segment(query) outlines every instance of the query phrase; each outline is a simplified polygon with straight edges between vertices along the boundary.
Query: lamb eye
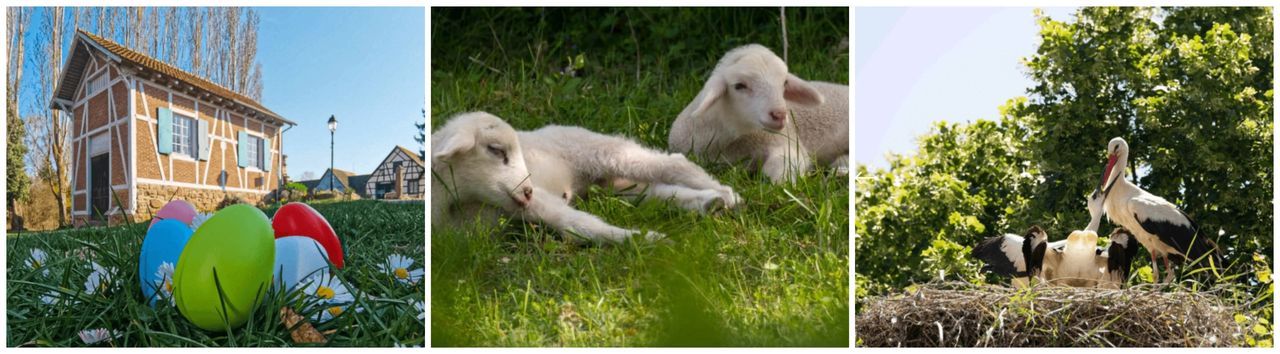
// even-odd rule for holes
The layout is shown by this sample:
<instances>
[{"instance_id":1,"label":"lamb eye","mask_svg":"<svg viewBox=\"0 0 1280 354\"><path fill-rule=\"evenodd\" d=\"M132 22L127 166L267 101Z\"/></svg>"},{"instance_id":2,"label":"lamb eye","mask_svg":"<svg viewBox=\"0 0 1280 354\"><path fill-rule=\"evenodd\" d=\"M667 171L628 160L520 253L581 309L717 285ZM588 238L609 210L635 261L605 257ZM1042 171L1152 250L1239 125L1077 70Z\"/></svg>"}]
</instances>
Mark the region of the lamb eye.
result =
<instances>
[{"instance_id":1,"label":"lamb eye","mask_svg":"<svg viewBox=\"0 0 1280 354\"><path fill-rule=\"evenodd\" d=\"M739 90L740 91L745 90L749 87L744 83L736 83L734 86L735 90Z\"/></svg>"},{"instance_id":2,"label":"lamb eye","mask_svg":"<svg viewBox=\"0 0 1280 354\"><path fill-rule=\"evenodd\" d=\"M488 145L487 148L489 152L497 157L502 158L504 165L508 164L509 160L506 152L501 146L495 145Z\"/></svg>"}]
</instances>

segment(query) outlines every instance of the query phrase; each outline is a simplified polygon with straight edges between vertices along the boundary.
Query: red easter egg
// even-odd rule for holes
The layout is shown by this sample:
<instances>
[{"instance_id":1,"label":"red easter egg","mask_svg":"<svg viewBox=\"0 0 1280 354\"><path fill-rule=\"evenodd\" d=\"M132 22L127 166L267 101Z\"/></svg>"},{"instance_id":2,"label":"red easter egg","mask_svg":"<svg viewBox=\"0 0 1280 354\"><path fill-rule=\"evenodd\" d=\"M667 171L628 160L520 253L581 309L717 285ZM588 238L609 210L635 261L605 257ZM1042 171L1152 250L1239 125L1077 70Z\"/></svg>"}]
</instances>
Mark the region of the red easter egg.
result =
<instances>
[{"instance_id":1,"label":"red easter egg","mask_svg":"<svg viewBox=\"0 0 1280 354\"><path fill-rule=\"evenodd\" d=\"M325 250L328 257L335 267L341 269L344 265L342 248L336 233L324 217L308 205L300 202L291 202L279 208L273 216L272 223L275 238L291 236L304 236L316 240Z\"/></svg>"}]
</instances>

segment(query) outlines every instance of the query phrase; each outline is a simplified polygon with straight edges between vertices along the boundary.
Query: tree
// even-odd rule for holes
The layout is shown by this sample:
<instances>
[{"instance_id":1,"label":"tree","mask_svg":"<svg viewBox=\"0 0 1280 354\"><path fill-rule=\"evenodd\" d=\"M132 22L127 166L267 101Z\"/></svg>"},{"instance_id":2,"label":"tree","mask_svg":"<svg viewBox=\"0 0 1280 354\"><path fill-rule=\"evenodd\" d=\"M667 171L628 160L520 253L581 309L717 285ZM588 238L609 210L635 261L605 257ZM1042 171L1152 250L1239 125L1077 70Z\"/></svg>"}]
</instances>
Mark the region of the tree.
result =
<instances>
[{"instance_id":1,"label":"tree","mask_svg":"<svg viewBox=\"0 0 1280 354\"><path fill-rule=\"evenodd\" d=\"M1018 113L1032 118L1032 145L1047 181L1036 193L1037 208L1046 211L1083 208L1085 202L1077 196L1086 194L1096 186L1104 157L1102 149L1112 137L1123 137L1131 144L1130 176L1139 186L1182 207L1208 234L1240 257L1265 247L1259 240L1272 233L1272 94L1272 20L1270 8L1089 8L1080 9L1077 22L1068 25L1037 14L1042 42L1036 54L1025 61L1035 86L1027 90L1032 100Z\"/></svg>"},{"instance_id":2,"label":"tree","mask_svg":"<svg viewBox=\"0 0 1280 354\"><path fill-rule=\"evenodd\" d=\"M50 108L49 103L54 94L53 89L59 80L65 40L78 24L79 10L73 10L70 17L63 7L43 8L43 21L34 62L41 65L35 66L37 77L35 86L37 101L32 106L38 119L34 122L28 120L28 146L31 150L37 178L42 180L58 206L58 225L66 225L69 193L67 180L70 161L68 156L71 119L70 115Z\"/></svg>"},{"instance_id":3,"label":"tree","mask_svg":"<svg viewBox=\"0 0 1280 354\"><path fill-rule=\"evenodd\" d=\"M423 121L413 123L417 129L417 133L415 137L415 141L420 144L419 150L420 158L425 160L425 140L426 142L425 129L426 124L425 121L425 109L422 109Z\"/></svg>"},{"instance_id":4,"label":"tree","mask_svg":"<svg viewBox=\"0 0 1280 354\"><path fill-rule=\"evenodd\" d=\"M27 150L25 142L26 136L25 125L19 114L20 100L19 89L22 80L25 45L25 36L30 20L30 10L19 7L10 7L7 11L7 27L8 49L6 53L8 62L7 72L6 121L7 128L6 173L6 201L10 220L20 219L18 208L19 202L27 198L30 190L30 180L26 172L25 157Z\"/></svg>"},{"instance_id":5,"label":"tree","mask_svg":"<svg viewBox=\"0 0 1280 354\"><path fill-rule=\"evenodd\" d=\"M951 279L976 280L978 266L961 258L950 256L983 238L1004 230L1024 229L1032 222L1027 212L1031 203L1030 193L1042 181L1038 166L1032 162L1025 141L1032 132L1028 130L1026 118L1011 115L1011 111L1025 101L1016 98L1003 107L1000 121L979 120L971 124L938 123L918 141L920 146L915 156L899 155L890 157L890 169L870 171L863 164L857 167L855 203L858 207L855 222L858 283L859 290L879 293L896 286L942 277ZM1088 217L1081 208L1076 219L1083 225Z\"/></svg>"},{"instance_id":6,"label":"tree","mask_svg":"<svg viewBox=\"0 0 1280 354\"><path fill-rule=\"evenodd\" d=\"M305 181L310 180L312 180L316 179L315 173L312 171L304 171L301 175L299 180Z\"/></svg>"}]
</instances>

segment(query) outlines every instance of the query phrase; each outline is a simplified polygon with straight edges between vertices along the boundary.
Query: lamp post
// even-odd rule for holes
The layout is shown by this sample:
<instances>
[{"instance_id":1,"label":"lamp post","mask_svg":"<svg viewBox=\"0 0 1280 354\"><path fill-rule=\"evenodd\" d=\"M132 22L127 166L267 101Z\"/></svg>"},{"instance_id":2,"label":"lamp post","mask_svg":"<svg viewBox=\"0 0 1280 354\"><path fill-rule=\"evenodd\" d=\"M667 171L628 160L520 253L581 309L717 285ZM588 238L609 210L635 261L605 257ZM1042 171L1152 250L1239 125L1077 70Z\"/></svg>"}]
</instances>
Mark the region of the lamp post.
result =
<instances>
[{"instance_id":1,"label":"lamp post","mask_svg":"<svg viewBox=\"0 0 1280 354\"><path fill-rule=\"evenodd\" d=\"M330 182L330 189L331 193L336 193L334 186L334 181L337 177L335 172L333 168L334 154L334 133L337 127L337 120L332 114L327 123L329 131L331 132L331 151Z\"/></svg>"}]
</instances>

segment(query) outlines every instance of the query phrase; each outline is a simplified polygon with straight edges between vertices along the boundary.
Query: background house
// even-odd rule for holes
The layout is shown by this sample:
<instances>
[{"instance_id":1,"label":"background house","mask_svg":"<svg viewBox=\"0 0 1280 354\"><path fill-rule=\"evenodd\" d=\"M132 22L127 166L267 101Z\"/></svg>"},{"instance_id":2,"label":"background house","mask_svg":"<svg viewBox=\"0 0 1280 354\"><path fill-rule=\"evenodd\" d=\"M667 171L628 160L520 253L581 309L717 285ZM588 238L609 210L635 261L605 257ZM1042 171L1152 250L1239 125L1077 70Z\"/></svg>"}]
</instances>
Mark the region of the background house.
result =
<instances>
[{"instance_id":1,"label":"background house","mask_svg":"<svg viewBox=\"0 0 1280 354\"><path fill-rule=\"evenodd\" d=\"M329 191L343 192L354 191L362 198L383 199L422 199L424 195L423 185L425 174L425 164L417 154L401 146L396 146L370 174L358 175L352 172L339 169L326 170L320 178L314 180L298 181L306 186L310 194Z\"/></svg>"},{"instance_id":2,"label":"background house","mask_svg":"<svg viewBox=\"0 0 1280 354\"><path fill-rule=\"evenodd\" d=\"M185 199L203 211L213 210L228 195L254 204L277 188L281 175L282 127L296 125L250 98L119 44L83 31L78 31L50 103L53 109L72 115L71 154L72 224L83 225L100 219L115 222L128 218L137 221L146 219L171 199Z\"/></svg>"},{"instance_id":3,"label":"background house","mask_svg":"<svg viewBox=\"0 0 1280 354\"><path fill-rule=\"evenodd\" d=\"M354 191L362 198L367 198L370 196L364 193L361 188L355 188L351 186L363 185L365 181L369 178L369 175L357 175L352 172L340 169L334 169L330 170L326 170L320 178L312 180L298 181L306 186L309 194L314 195L318 193L332 191L343 193L350 191Z\"/></svg>"},{"instance_id":4,"label":"background house","mask_svg":"<svg viewBox=\"0 0 1280 354\"><path fill-rule=\"evenodd\" d=\"M370 175L367 181L363 186L366 194L371 195L377 199L422 199L424 194L423 188L425 165L419 155L401 146L396 146Z\"/></svg>"}]
</instances>

